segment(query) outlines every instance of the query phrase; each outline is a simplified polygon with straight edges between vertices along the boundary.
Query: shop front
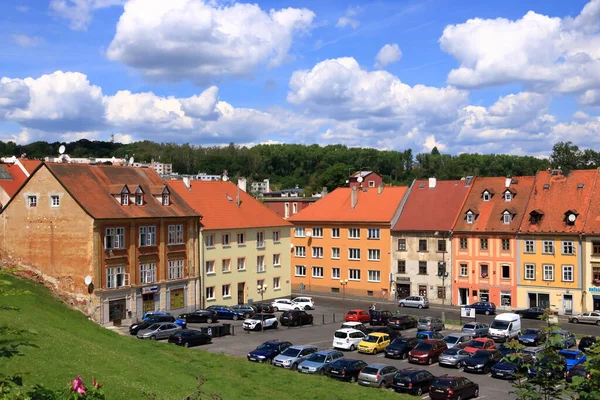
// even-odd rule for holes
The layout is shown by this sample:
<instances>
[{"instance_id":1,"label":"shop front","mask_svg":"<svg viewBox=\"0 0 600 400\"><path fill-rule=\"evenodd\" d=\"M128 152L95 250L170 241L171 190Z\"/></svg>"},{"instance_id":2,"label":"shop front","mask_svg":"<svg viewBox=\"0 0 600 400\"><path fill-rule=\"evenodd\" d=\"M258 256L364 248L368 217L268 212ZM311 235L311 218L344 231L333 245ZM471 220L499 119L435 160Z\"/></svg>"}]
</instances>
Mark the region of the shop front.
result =
<instances>
[{"instance_id":1,"label":"shop front","mask_svg":"<svg viewBox=\"0 0 600 400\"><path fill-rule=\"evenodd\" d=\"M396 294L398 299L402 299L407 297L411 295L410 291L411 287L410 278L406 277L396 277Z\"/></svg>"},{"instance_id":2,"label":"shop front","mask_svg":"<svg viewBox=\"0 0 600 400\"><path fill-rule=\"evenodd\" d=\"M158 310L159 308L160 301L159 286L155 285L154 286L142 287L141 290L141 295L142 305L141 309L142 311L142 315L148 312Z\"/></svg>"}]
</instances>

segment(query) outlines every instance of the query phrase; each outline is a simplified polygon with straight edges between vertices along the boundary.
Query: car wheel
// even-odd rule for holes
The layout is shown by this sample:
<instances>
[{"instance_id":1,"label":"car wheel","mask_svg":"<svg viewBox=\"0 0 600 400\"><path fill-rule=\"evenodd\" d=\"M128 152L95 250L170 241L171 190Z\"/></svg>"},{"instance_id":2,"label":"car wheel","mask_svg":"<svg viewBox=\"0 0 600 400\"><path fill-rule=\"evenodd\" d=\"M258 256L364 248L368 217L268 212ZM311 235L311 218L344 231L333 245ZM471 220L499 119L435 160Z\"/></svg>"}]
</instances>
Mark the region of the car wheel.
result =
<instances>
[{"instance_id":1,"label":"car wheel","mask_svg":"<svg viewBox=\"0 0 600 400\"><path fill-rule=\"evenodd\" d=\"M212 317L211 319L210 317L206 319L207 324L208 323L212 323L213 322Z\"/></svg>"},{"instance_id":2,"label":"car wheel","mask_svg":"<svg viewBox=\"0 0 600 400\"><path fill-rule=\"evenodd\" d=\"M150 340L156 340L156 336L152 335L150 338Z\"/></svg>"},{"instance_id":3,"label":"car wheel","mask_svg":"<svg viewBox=\"0 0 600 400\"><path fill-rule=\"evenodd\" d=\"M272 365L273 361L273 360L269 358L266 362L270 365Z\"/></svg>"},{"instance_id":4,"label":"car wheel","mask_svg":"<svg viewBox=\"0 0 600 400\"><path fill-rule=\"evenodd\" d=\"M299 325L299 321L296 320L292 322L292 326L298 326Z\"/></svg>"},{"instance_id":5,"label":"car wheel","mask_svg":"<svg viewBox=\"0 0 600 400\"><path fill-rule=\"evenodd\" d=\"M297 370L297 366L299 366L295 363L289 368L293 371Z\"/></svg>"},{"instance_id":6,"label":"car wheel","mask_svg":"<svg viewBox=\"0 0 600 400\"><path fill-rule=\"evenodd\" d=\"M404 360L405 359L407 358L407 353L403 353L400 355L400 359Z\"/></svg>"},{"instance_id":7,"label":"car wheel","mask_svg":"<svg viewBox=\"0 0 600 400\"><path fill-rule=\"evenodd\" d=\"M423 308L423 305L419 305L418 308L421 309Z\"/></svg>"},{"instance_id":8,"label":"car wheel","mask_svg":"<svg viewBox=\"0 0 600 400\"><path fill-rule=\"evenodd\" d=\"M235 322L236 321L239 319L239 316L236 314L237 315L233 315L232 318Z\"/></svg>"},{"instance_id":9,"label":"car wheel","mask_svg":"<svg viewBox=\"0 0 600 400\"><path fill-rule=\"evenodd\" d=\"M311 307L307 305L304 307L304 310L311 310Z\"/></svg>"},{"instance_id":10,"label":"car wheel","mask_svg":"<svg viewBox=\"0 0 600 400\"><path fill-rule=\"evenodd\" d=\"M488 366L484 367L484 374L486 374L490 373L490 369L492 369Z\"/></svg>"},{"instance_id":11,"label":"car wheel","mask_svg":"<svg viewBox=\"0 0 600 400\"><path fill-rule=\"evenodd\" d=\"M433 364L433 360L431 357L427 359L429 360L427 361L428 365L432 365Z\"/></svg>"},{"instance_id":12,"label":"car wheel","mask_svg":"<svg viewBox=\"0 0 600 400\"><path fill-rule=\"evenodd\" d=\"M401 307L404 307L406 305L403 303L399 303L400 308Z\"/></svg>"},{"instance_id":13,"label":"car wheel","mask_svg":"<svg viewBox=\"0 0 600 400\"><path fill-rule=\"evenodd\" d=\"M351 376L350 381L350 383L354 383L358 380L357 379L355 376Z\"/></svg>"},{"instance_id":14,"label":"car wheel","mask_svg":"<svg viewBox=\"0 0 600 400\"><path fill-rule=\"evenodd\" d=\"M415 395L416 393L416 396L421 396L423 392L423 391L421 387L417 388Z\"/></svg>"},{"instance_id":15,"label":"car wheel","mask_svg":"<svg viewBox=\"0 0 600 400\"><path fill-rule=\"evenodd\" d=\"M597 322L596 320L596 325L600 326L600 320L598 320Z\"/></svg>"},{"instance_id":16,"label":"car wheel","mask_svg":"<svg viewBox=\"0 0 600 400\"><path fill-rule=\"evenodd\" d=\"M536 339L533 343L534 347L537 347L538 346L538 342Z\"/></svg>"},{"instance_id":17,"label":"car wheel","mask_svg":"<svg viewBox=\"0 0 600 400\"><path fill-rule=\"evenodd\" d=\"M185 342L184 345L184 347L188 348L190 346L189 342Z\"/></svg>"},{"instance_id":18,"label":"car wheel","mask_svg":"<svg viewBox=\"0 0 600 400\"><path fill-rule=\"evenodd\" d=\"M374 348L373 353L373 355L376 355L378 353L378 349L376 348Z\"/></svg>"},{"instance_id":19,"label":"car wheel","mask_svg":"<svg viewBox=\"0 0 600 400\"><path fill-rule=\"evenodd\" d=\"M278 307L273 307L273 311L275 312L279 311Z\"/></svg>"},{"instance_id":20,"label":"car wheel","mask_svg":"<svg viewBox=\"0 0 600 400\"><path fill-rule=\"evenodd\" d=\"M245 319L247 319L251 316L250 315L249 313L245 313L244 316Z\"/></svg>"},{"instance_id":21,"label":"car wheel","mask_svg":"<svg viewBox=\"0 0 600 400\"><path fill-rule=\"evenodd\" d=\"M572 323L577 324L579 322L577 318L573 318L571 321Z\"/></svg>"},{"instance_id":22,"label":"car wheel","mask_svg":"<svg viewBox=\"0 0 600 400\"><path fill-rule=\"evenodd\" d=\"M276 322L274 322L272 326L274 329L278 329L278 323Z\"/></svg>"},{"instance_id":23,"label":"car wheel","mask_svg":"<svg viewBox=\"0 0 600 400\"><path fill-rule=\"evenodd\" d=\"M261 324L257 324L255 327L255 329L256 331L260 331L261 329Z\"/></svg>"},{"instance_id":24,"label":"car wheel","mask_svg":"<svg viewBox=\"0 0 600 400\"><path fill-rule=\"evenodd\" d=\"M356 346L353 344L352 344L349 349L350 351L354 351L356 350Z\"/></svg>"},{"instance_id":25,"label":"car wheel","mask_svg":"<svg viewBox=\"0 0 600 400\"><path fill-rule=\"evenodd\" d=\"M489 315L490 313L487 309L485 312L485 315Z\"/></svg>"}]
</instances>

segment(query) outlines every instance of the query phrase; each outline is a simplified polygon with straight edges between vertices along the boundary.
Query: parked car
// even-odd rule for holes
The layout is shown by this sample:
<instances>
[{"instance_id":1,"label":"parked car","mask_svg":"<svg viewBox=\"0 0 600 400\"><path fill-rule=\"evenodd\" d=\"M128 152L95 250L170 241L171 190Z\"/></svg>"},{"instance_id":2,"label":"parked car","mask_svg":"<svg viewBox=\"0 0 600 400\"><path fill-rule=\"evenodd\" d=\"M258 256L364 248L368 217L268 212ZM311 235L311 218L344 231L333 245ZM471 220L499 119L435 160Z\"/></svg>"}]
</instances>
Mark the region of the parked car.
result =
<instances>
[{"instance_id":1,"label":"parked car","mask_svg":"<svg viewBox=\"0 0 600 400\"><path fill-rule=\"evenodd\" d=\"M370 314L365 310L358 309L354 310L350 310L346 313L345 320L345 321L349 321L365 323L370 321Z\"/></svg>"},{"instance_id":2,"label":"parked car","mask_svg":"<svg viewBox=\"0 0 600 400\"><path fill-rule=\"evenodd\" d=\"M278 324L277 317L273 314L254 314L253 316L243 321L243 330L252 330L259 331L265 329L278 329Z\"/></svg>"},{"instance_id":3,"label":"parked car","mask_svg":"<svg viewBox=\"0 0 600 400\"><path fill-rule=\"evenodd\" d=\"M282 326L288 326L286 325L297 326L311 324L313 323L313 316L305 311L301 310L292 310L290 311L285 311L280 317L280 322Z\"/></svg>"},{"instance_id":4,"label":"parked car","mask_svg":"<svg viewBox=\"0 0 600 400\"><path fill-rule=\"evenodd\" d=\"M363 332L356 329L346 328L344 329L339 329L335 331L333 341L332 347L342 349L353 351L356 349L361 341L367 338L367 335Z\"/></svg>"},{"instance_id":5,"label":"parked car","mask_svg":"<svg viewBox=\"0 0 600 400\"><path fill-rule=\"evenodd\" d=\"M575 335L568 331L564 330L556 330L551 332L550 337L550 342L552 346L557 349L566 349L576 347L577 341Z\"/></svg>"},{"instance_id":6,"label":"parked car","mask_svg":"<svg viewBox=\"0 0 600 400\"><path fill-rule=\"evenodd\" d=\"M546 342L546 336L544 331L540 329L536 328L529 328L525 330L519 338L519 342L524 345L530 345L537 346L541 343Z\"/></svg>"},{"instance_id":7,"label":"parked car","mask_svg":"<svg viewBox=\"0 0 600 400\"><path fill-rule=\"evenodd\" d=\"M145 313L144 313L142 317L142 320L144 320L148 318L160 316L170 316L172 315L168 312L164 311L149 311Z\"/></svg>"},{"instance_id":8,"label":"parked car","mask_svg":"<svg viewBox=\"0 0 600 400\"><path fill-rule=\"evenodd\" d=\"M450 334L443 337L443 339L447 344L448 348L462 348L469 342L473 339L471 335L464 334L458 333L453 333L455 334Z\"/></svg>"},{"instance_id":9,"label":"parked car","mask_svg":"<svg viewBox=\"0 0 600 400\"><path fill-rule=\"evenodd\" d=\"M428 339L442 339L443 341L444 335L438 332L428 331L420 331L422 332L417 332L415 337L420 341L422 341Z\"/></svg>"},{"instance_id":10,"label":"parked car","mask_svg":"<svg viewBox=\"0 0 600 400\"><path fill-rule=\"evenodd\" d=\"M389 319L393 317L393 315L390 311L386 310L371 310L370 313L370 325L384 325L384 326L388 324Z\"/></svg>"},{"instance_id":11,"label":"parked car","mask_svg":"<svg viewBox=\"0 0 600 400\"><path fill-rule=\"evenodd\" d=\"M460 369L463 365L465 360L472 355L465 350L455 347L446 350L440 355L439 360L439 365L441 366L454 367Z\"/></svg>"},{"instance_id":12,"label":"parked car","mask_svg":"<svg viewBox=\"0 0 600 400\"><path fill-rule=\"evenodd\" d=\"M439 339L427 339L417 345L414 349L409 352L408 361L409 363L426 364L432 365L434 361L438 361L440 356L447 348L446 344L443 340Z\"/></svg>"},{"instance_id":13,"label":"parked car","mask_svg":"<svg viewBox=\"0 0 600 400\"><path fill-rule=\"evenodd\" d=\"M299 310L301 309L301 306L288 299L282 298L284 299L276 299L270 304L273 306L274 312L280 311Z\"/></svg>"},{"instance_id":14,"label":"parked car","mask_svg":"<svg viewBox=\"0 0 600 400\"><path fill-rule=\"evenodd\" d=\"M401 337L401 333L397 330L393 329L388 326L375 326L371 327L367 327L367 334L374 333L384 333L389 335L390 336L390 340L393 340L399 337Z\"/></svg>"},{"instance_id":15,"label":"parked car","mask_svg":"<svg viewBox=\"0 0 600 400\"><path fill-rule=\"evenodd\" d=\"M276 366L292 370L296 370L299 364L318 351L317 347L313 346L291 346L286 349L280 354L275 357L272 364Z\"/></svg>"},{"instance_id":16,"label":"parked car","mask_svg":"<svg viewBox=\"0 0 600 400\"><path fill-rule=\"evenodd\" d=\"M171 315L165 316L167 315L158 315L151 317L147 318L143 321L132 324L129 328L129 333L132 335L136 335L141 330L147 329L147 328L156 323L163 322L175 322L175 318Z\"/></svg>"},{"instance_id":17,"label":"parked car","mask_svg":"<svg viewBox=\"0 0 600 400\"><path fill-rule=\"evenodd\" d=\"M581 338L578 345L578 349L584 352L588 352L596 343L600 343L600 339L594 336L586 336Z\"/></svg>"},{"instance_id":18,"label":"parked car","mask_svg":"<svg viewBox=\"0 0 600 400\"><path fill-rule=\"evenodd\" d=\"M210 344L212 340L211 336L202 332L198 330L190 329L184 329L176 332L171 335L168 339L168 343L171 343L182 346L187 347L198 345Z\"/></svg>"},{"instance_id":19,"label":"parked car","mask_svg":"<svg viewBox=\"0 0 600 400\"><path fill-rule=\"evenodd\" d=\"M529 355L523 354L523 357L512 357L510 358L504 357L497 363L492 367L491 372L491 376L494 378L511 380L515 379L519 376L524 376L527 372L527 365L528 365L534 362L533 358Z\"/></svg>"},{"instance_id":20,"label":"parked car","mask_svg":"<svg viewBox=\"0 0 600 400\"><path fill-rule=\"evenodd\" d=\"M463 370L467 372L481 372L485 374L489 373L494 365L500 361L503 357L501 353L495 350L479 350L474 353L467 359L463 363L464 367Z\"/></svg>"},{"instance_id":21,"label":"parked car","mask_svg":"<svg viewBox=\"0 0 600 400\"><path fill-rule=\"evenodd\" d=\"M489 325L485 323L474 322L472 323L466 323L460 332L468 334L475 338L486 337L489 331Z\"/></svg>"},{"instance_id":22,"label":"parked car","mask_svg":"<svg viewBox=\"0 0 600 400\"><path fill-rule=\"evenodd\" d=\"M391 342L389 346L385 350L385 358L395 358L404 359L408 357L408 353L420 342L415 338L397 338Z\"/></svg>"},{"instance_id":23,"label":"parked car","mask_svg":"<svg viewBox=\"0 0 600 400\"><path fill-rule=\"evenodd\" d=\"M369 364L361 370L358 376L358 381L359 385L381 388L389 388L393 382L393 378L398 368L384 364Z\"/></svg>"},{"instance_id":24,"label":"parked car","mask_svg":"<svg viewBox=\"0 0 600 400\"><path fill-rule=\"evenodd\" d=\"M327 350L325 351L319 351L314 353L305 360L299 364L297 369L299 373L314 374L322 374L325 366L335 361L344 357L344 355L342 352L335 350Z\"/></svg>"},{"instance_id":25,"label":"parked car","mask_svg":"<svg viewBox=\"0 0 600 400\"><path fill-rule=\"evenodd\" d=\"M314 302L312 298L310 297L297 297L292 300L292 301L300 307L300 309L307 310L314 310Z\"/></svg>"},{"instance_id":26,"label":"parked car","mask_svg":"<svg viewBox=\"0 0 600 400\"><path fill-rule=\"evenodd\" d=\"M443 322L440 318L430 317L420 317L418 321L417 330L420 331L440 331L445 330L445 326Z\"/></svg>"},{"instance_id":27,"label":"parked car","mask_svg":"<svg viewBox=\"0 0 600 400\"><path fill-rule=\"evenodd\" d=\"M599 326L600 326L600 312L595 311L597 312L589 312L578 314L569 318L569 322L575 324L580 323L584 323L595 324Z\"/></svg>"},{"instance_id":28,"label":"parked car","mask_svg":"<svg viewBox=\"0 0 600 400\"><path fill-rule=\"evenodd\" d=\"M581 377L586 380L586 381L591 382L591 374L586 368L583 364L576 364L578 365L574 365L571 369L566 372L565 376L566 382L571 383L573 382L573 378L577 377ZM591 390L591 386L590 384L590 388Z\"/></svg>"},{"instance_id":29,"label":"parked car","mask_svg":"<svg viewBox=\"0 0 600 400\"><path fill-rule=\"evenodd\" d=\"M521 353L532 357L533 361L536 361L541 355L544 351L544 347L534 347L530 348L526 348L521 350Z\"/></svg>"},{"instance_id":30,"label":"parked car","mask_svg":"<svg viewBox=\"0 0 600 400\"><path fill-rule=\"evenodd\" d=\"M140 339L151 339L149 340L165 339L167 338L177 331L182 329L180 326L172 322L162 322L160 323L156 323L151 325L147 328L139 331L136 336Z\"/></svg>"},{"instance_id":31,"label":"parked car","mask_svg":"<svg viewBox=\"0 0 600 400\"><path fill-rule=\"evenodd\" d=\"M393 315L388 321L388 327L399 330L403 330L417 327L418 323L417 319L409 315Z\"/></svg>"},{"instance_id":32,"label":"parked car","mask_svg":"<svg viewBox=\"0 0 600 400\"><path fill-rule=\"evenodd\" d=\"M503 355L504 356L508 356L506 355L512 354L517 352L517 350L512 347L509 347L506 343L496 344L496 350L500 351Z\"/></svg>"},{"instance_id":33,"label":"parked car","mask_svg":"<svg viewBox=\"0 0 600 400\"><path fill-rule=\"evenodd\" d=\"M430 399L435 400L449 400L475 398L479 397L479 385L464 377L453 376L449 376L442 376L435 379L430 388L429 393Z\"/></svg>"},{"instance_id":34,"label":"parked car","mask_svg":"<svg viewBox=\"0 0 600 400\"><path fill-rule=\"evenodd\" d=\"M202 310L197 310L193 312L189 313L179 314L179 318L184 320L188 323L204 323L202 322L209 323L218 322L218 313L214 310L204 310L200 309Z\"/></svg>"},{"instance_id":35,"label":"parked car","mask_svg":"<svg viewBox=\"0 0 600 400\"><path fill-rule=\"evenodd\" d=\"M477 302L467 307L474 308L475 310L476 314L484 314L486 315L495 314L496 311L496 307L495 303L482 301L483 302Z\"/></svg>"},{"instance_id":36,"label":"parked car","mask_svg":"<svg viewBox=\"0 0 600 400\"><path fill-rule=\"evenodd\" d=\"M235 305L231 306L231 309L235 311L243 314L243 318L248 318L257 313L257 311L255 307L251 305L247 305L243 304L241 305Z\"/></svg>"},{"instance_id":37,"label":"parked car","mask_svg":"<svg viewBox=\"0 0 600 400\"><path fill-rule=\"evenodd\" d=\"M217 314L218 319L230 319L235 321L244 317L244 315L242 312L238 312L234 310L227 306L213 305L206 308L209 310L214 310Z\"/></svg>"},{"instance_id":38,"label":"parked car","mask_svg":"<svg viewBox=\"0 0 600 400\"><path fill-rule=\"evenodd\" d=\"M493 339L486 338L477 338L468 343L467 343L464 349L468 352L472 354L479 350L488 350L495 349L496 345Z\"/></svg>"},{"instance_id":39,"label":"parked car","mask_svg":"<svg viewBox=\"0 0 600 400\"><path fill-rule=\"evenodd\" d=\"M263 363L264 362L271 364L276 356L280 354L292 345L292 343L285 341L272 340L265 342L260 345L254 350L248 353L247 356L248 361Z\"/></svg>"},{"instance_id":40,"label":"parked car","mask_svg":"<svg viewBox=\"0 0 600 400\"><path fill-rule=\"evenodd\" d=\"M362 323L358 322L343 322L340 328L343 329L354 329L359 330L366 334L370 333L370 329Z\"/></svg>"},{"instance_id":41,"label":"parked car","mask_svg":"<svg viewBox=\"0 0 600 400\"><path fill-rule=\"evenodd\" d=\"M358 344L358 353L365 353L376 354L379 352L384 351L386 347L390 344L390 335L383 333L375 332L370 334Z\"/></svg>"},{"instance_id":42,"label":"parked car","mask_svg":"<svg viewBox=\"0 0 600 400\"><path fill-rule=\"evenodd\" d=\"M428 392L430 386L436 378L428 370L416 370L411 368L409 369L398 370L394 376L391 387L398 393L407 393L412 395L421 396L423 392Z\"/></svg>"},{"instance_id":43,"label":"parked car","mask_svg":"<svg viewBox=\"0 0 600 400\"><path fill-rule=\"evenodd\" d=\"M275 311L272 305L271 304L263 303L253 303L252 305L255 309L257 314L258 313L274 313Z\"/></svg>"},{"instance_id":44,"label":"parked car","mask_svg":"<svg viewBox=\"0 0 600 400\"><path fill-rule=\"evenodd\" d=\"M409 297L402 299L398 301L398 305L401 307L415 307L420 309L425 308L429 308L430 303L429 302L428 298L424 296L409 296Z\"/></svg>"},{"instance_id":45,"label":"parked car","mask_svg":"<svg viewBox=\"0 0 600 400\"><path fill-rule=\"evenodd\" d=\"M543 314L544 314L546 309L541 307L531 307L531 308L520 310L515 311L515 313L520 315L522 317L520 318L531 319L540 319Z\"/></svg>"},{"instance_id":46,"label":"parked car","mask_svg":"<svg viewBox=\"0 0 600 400\"><path fill-rule=\"evenodd\" d=\"M574 350L564 349L559 351L559 355L563 357L566 361L566 367L567 371L571 369L574 365L581 364L586 363L587 357L583 352L579 350Z\"/></svg>"},{"instance_id":47,"label":"parked car","mask_svg":"<svg viewBox=\"0 0 600 400\"><path fill-rule=\"evenodd\" d=\"M557 354L550 357L542 357L535 360L533 364L529 366L528 373L529 380L537 378L541 374L545 375L548 378L558 380L564 378L567 369L566 366L566 360L562 357Z\"/></svg>"},{"instance_id":48,"label":"parked car","mask_svg":"<svg viewBox=\"0 0 600 400\"><path fill-rule=\"evenodd\" d=\"M325 375L332 378L353 383L357 381L361 370L367 366L366 362L361 360L349 359L342 358L332 362L325 366L324 371Z\"/></svg>"}]
</instances>

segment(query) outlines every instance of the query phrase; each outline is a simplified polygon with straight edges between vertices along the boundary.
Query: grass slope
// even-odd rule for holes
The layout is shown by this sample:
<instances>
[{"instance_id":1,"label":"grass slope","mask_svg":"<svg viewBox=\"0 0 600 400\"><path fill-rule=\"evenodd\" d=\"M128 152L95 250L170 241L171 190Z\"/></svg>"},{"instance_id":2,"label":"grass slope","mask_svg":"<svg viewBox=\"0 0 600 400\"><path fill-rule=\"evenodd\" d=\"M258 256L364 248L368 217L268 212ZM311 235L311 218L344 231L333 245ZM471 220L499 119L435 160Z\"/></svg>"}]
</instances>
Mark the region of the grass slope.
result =
<instances>
[{"instance_id":1,"label":"grass slope","mask_svg":"<svg viewBox=\"0 0 600 400\"><path fill-rule=\"evenodd\" d=\"M1 372L9 374L25 372L25 384L30 387L38 383L54 389L65 386L74 377L81 375L88 386L94 377L103 385L108 399L140 399L143 392L156 393L160 399L181 399L196 388L196 376L202 375L207 379L203 387L206 392L220 394L223 399L280 399L284 398L321 399L344 399L364 397L371 399L413 399L413 396L401 396L395 393L338 382L320 376L305 376L265 365L254 364L244 360L216 354L122 336L98 326L80 313L70 309L56 299L41 285L14 277L4 277L14 288L25 290L31 293L0 298L0 304L19 307L20 311L0 311L0 325L7 325L12 328L32 330L36 333L1 338L2 343L27 341L38 347L22 347L23 357L2 360Z\"/></svg>"}]
</instances>

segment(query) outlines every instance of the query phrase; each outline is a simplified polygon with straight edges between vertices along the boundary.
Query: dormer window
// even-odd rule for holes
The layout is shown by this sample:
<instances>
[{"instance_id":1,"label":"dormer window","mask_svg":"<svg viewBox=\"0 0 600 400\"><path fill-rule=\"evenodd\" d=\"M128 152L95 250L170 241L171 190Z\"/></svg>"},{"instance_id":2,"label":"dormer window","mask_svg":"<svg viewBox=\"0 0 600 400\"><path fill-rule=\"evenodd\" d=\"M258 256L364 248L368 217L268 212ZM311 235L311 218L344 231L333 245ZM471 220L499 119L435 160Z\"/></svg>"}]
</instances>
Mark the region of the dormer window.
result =
<instances>
[{"instance_id":1,"label":"dormer window","mask_svg":"<svg viewBox=\"0 0 600 400\"><path fill-rule=\"evenodd\" d=\"M577 219L578 215L578 213L574 210L568 210L565 214L565 222L569 225L574 225Z\"/></svg>"},{"instance_id":2,"label":"dormer window","mask_svg":"<svg viewBox=\"0 0 600 400\"><path fill-rule=\"evenodd\" d=\"M120 202L122 206L128 206L129 204L129 191L126 186L122 189L120 196Z\"/></svg>"},{"instance_id":3,"label":"dormer window","mask_svg":"<svg viewBox=\"0 0 600 400\"><path fill-rule=\"evenodd\" d=\"M140 186L138 186L135 192L135 203L137 206L141 206L144 205L144 193Z\"/></svg>"},{"instance_id":4,"label":"dormer window","mask_svg":"<svg viewBox=\"0 0 600 400\"><path fill-rule=\"evenodd\" d=\"M507 225L511 223L512 221L512 215L509 211L505 210L503 214L503 223Z\"/></svg>"},{"instance_id":5,"label":"dormer window","mask_svg":"<svg viewBox=\"0 0 600 400\"><path fill-rule=\"evenodd\" d=\"M535 225L540 223L542 218L544 214L539 210L534 210L530 212L530 223Z\"/></svg>"},{"instance_id":6,"label":"dormer window","mask_svg":"<svg viewBox=\"0 0 600 400\"><path fill-rule=\"evenodd\" d=\"M167 193L163 193L162 196L162 205L165 206L169 206L170 204L170 195Z\"/></svg>"},{"instance_id":7,"label":"dormer window","mask_svg":"<svg viewBox=\"0 0 600 400\"><path fill-rule=\"evenodd\" d=\"M508 190L504 192L504 201L507 202L511 202L513 198L513 193Z\"/></svg>"},{"instance_id":8,"label":"dormer window","mask_svg":"<svg viewBox=\"0 0 600 400\"><path fill-rule=\"evenodd\" d=\"M486 190L482 193L482 198L484 202L486 202L490 201L491 197L492 197L492 193L490 191Z\"/></svg>"},{"instance_id":9,"label":"dormer window","mask_svg":"<svg viewBox=\"0 0 600 400\"><path fill-rule=\"evenodd\" d=\"M466 223L469 224L473 224L474 222L475 216L473 212L472 211L468 211L466 214Z\"/></svg>"}]
</instances>

